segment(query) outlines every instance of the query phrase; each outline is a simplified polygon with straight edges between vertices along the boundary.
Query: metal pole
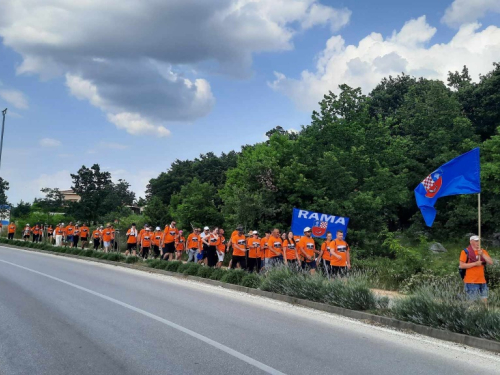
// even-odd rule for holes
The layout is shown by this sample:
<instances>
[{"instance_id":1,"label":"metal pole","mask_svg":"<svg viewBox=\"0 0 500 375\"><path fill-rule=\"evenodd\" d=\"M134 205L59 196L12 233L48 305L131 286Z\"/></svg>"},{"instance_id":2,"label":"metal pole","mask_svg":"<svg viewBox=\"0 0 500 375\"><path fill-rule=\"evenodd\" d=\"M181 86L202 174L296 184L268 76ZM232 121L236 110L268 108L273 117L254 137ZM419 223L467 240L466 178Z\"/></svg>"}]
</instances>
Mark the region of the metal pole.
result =
<instances>
[{"instance_id":1,"label":"metal pole","mask_svg":"<svg viewBox=\"0 0 500 375\"><path fill-rule=\"evenodd\" d=\"M1 166L1 160L3 145L4 132L5 120L6 115L7 111L7 108L2 111L3 118L2 125L1 135L0 144L0 168Z\"/></svg>"},{"instance_id":2,"label":"metal pole","mask_svg":"<svg viewBox=\"0 0 500 375\"><path fill-rule=\"evenodd\" d=\"M478 197L478 227L479 245L479 251L481 248L481 196L479 192ZM479 255L479 260L481 260L481 258Z\"/></svg>"}]
</instances>

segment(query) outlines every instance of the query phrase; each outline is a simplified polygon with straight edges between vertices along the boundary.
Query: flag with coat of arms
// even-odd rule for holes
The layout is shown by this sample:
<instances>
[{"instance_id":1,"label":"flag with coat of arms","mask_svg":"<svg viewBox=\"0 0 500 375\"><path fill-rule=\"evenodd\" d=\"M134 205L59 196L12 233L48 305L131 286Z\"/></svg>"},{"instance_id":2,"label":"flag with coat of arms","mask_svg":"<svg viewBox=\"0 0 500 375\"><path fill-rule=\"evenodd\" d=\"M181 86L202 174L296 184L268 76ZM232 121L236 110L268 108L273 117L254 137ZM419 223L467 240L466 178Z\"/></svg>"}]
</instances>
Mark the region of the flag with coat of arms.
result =
<instances>
[{"instance_id":1,"label":"flag with coat of arms","mask_svg":"<svg viewBox=\"0 0 500 375\"><path fill-rule=\"evenodd\" d=\"M435 203L441 197L454 195L471 194L481 193L480 178L480 160L479 147L459 156L444 164L430 174L416 187L414 191L418 207L421 211L427 226L432 226L436 216Z\"/></svg>"}]
</instances>

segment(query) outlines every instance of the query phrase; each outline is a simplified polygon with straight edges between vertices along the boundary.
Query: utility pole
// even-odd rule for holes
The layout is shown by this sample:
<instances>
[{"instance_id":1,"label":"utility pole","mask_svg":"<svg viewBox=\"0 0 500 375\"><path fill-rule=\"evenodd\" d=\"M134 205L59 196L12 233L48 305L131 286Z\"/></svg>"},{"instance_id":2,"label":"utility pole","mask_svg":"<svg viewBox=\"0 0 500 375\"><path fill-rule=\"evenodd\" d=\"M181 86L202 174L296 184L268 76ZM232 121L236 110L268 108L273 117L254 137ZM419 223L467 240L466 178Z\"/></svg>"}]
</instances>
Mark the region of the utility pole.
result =
<instances>
[{"instance_id":1,"label":"utility pole","mask_svg":"<svg viewBox=\"0 0 500 375\"><path fill-rule=\"evenodd\" d=\"M0 145L0 168L1 166L1 161L3 146L4 131L6 114L7 112L7 108L5 108L2 112L3 117L1 134Z\"/></svg>"}]
</instances>

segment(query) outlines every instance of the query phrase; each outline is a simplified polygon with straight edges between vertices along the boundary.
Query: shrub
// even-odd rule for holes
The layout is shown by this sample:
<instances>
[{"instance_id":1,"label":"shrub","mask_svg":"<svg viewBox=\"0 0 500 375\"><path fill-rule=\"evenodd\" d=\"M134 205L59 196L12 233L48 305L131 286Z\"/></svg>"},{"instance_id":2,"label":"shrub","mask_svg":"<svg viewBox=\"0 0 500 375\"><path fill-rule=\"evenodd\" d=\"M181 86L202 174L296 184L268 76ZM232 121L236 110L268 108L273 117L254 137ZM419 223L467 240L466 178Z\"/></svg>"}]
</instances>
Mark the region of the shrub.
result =
<instances>
[{"instance_id":1,"label":"shrub","mask_svg":"<svg viewBox=\"0 0 500 375\"><path fill-rule=\"evenodd\" d=\"M178 266L177 271L179 273L184 273L184 271L188 268L190 264L193 264L191 263L183 263Z\"/></svg>"},{"instance_id":2,"label":"shrub","mask_svg":"<svg viewBox=\"0 0 500 375\"><path fill-rule=\"evenodd\" d=\"M220 281L232 284L236 284L236 285L240 284L246 273L244 270L238 269L229 269L231 270L227 270L223 276L220 280Z\"/></svg>"},{"instance_id":3,"label":"shrub","mask_svg":"<svg viewBox=\"0 0 500 375\"><path fill-rule=\"evenodd\" d=\"M165 270L172 272L178 272L178 270L179 266L183 264L182 262L178 261L170 261L165 263L167 263Z\"/></svg>"},{"instance_id":4,"label":"shrub","mask_svg":"<svg viewBox=\"0 0 500 375\"><path fill-rule=\"evenodd\" d=\"M199 270L199 269L203 267L201 264L195 263L185 263L188 265L184 271L183 272L184 275L187 275L196 276Z\"/></svg>"},{"instance_id":5,"label":"shrub","mask_svg":"<svg viewBox=\"0 0 500 375\"><path fill-rule=\"evenodd\" d=\"M263 290L308 300L317 301L321 301L325 293L324 284L326 281L322 276L318 275L311 276L300 272L290 270L289 268L283 267L282 267L269 270L262 283L261 288Z\"/></svg>"},{"instance_id":6,"label":"shrub","mask_svg":"<svg viewBox=\"0 0 500 375\"><path fill-rule=\"evenodd\" d=\"M155 268L161 263L161 260L155 259L151 260L147 260L146 262L146 266L148 267Z\"/></svg>"},{"instance_id":7,"label":"shrub","mask_svg":"<svg viewBox=\"0 0 500 375\"><path fill-rule=\"evenodd\" d=\"M202 267L198 269L197 277L198 276L204 278L210 278L213 273L216 269L215 269L211 267Z\"/></svg>"},{"instance_id":8,"label":"shrub","mask_svg":"<svg viewBox=\"0 0 500 375\"><path fill-rule=\"evenodd\" d=\"M214 269L209 278L212 280L218 280L218 281L222 279L226 273L227 271L220 268L216 268L218 269Z\"/></svg>"},{"instance_id":9,"label":"shrub","mask_svg":"<svg viewBox=\"0 0 500 375\"><path fill-rule=\"evenodd\" d=\"M121 261L123 257L120 253L108 253L106 257L107 260L112 261Z\"/></svg>"},{"instance_id":10,"label":"shrub","mask_svg":"<svg viewBox=\"0 0 500 375\"><path fill-rule=\"evenodd\" d=\"M422 273L418 273L403 281L400 286L400 292L407 294L410 294L422 287L426 285L445 286L453 285L454 290L457 286L464 285L458 274L458 271L452 274L449 274L445 276L438 276L431 272L433 271L426 271Z\"/></svg>"},{"instance_id":11,"label":"shrub","mask_svg":"<svg viewBox=\"0 0 500 375\"><path fill-rule=\"evenodd\" d=\"M162 260L154 267L157 269L166 270L166 266L167 267L169 262L167 261L162 261Z\"/></svg>"},{"instance_id":12,"label":"shrub","mask_svg":"<svg viewBox=\"0 0 500 375\"><path fill-rule=\"evenodd\" d=\"M126 257L125 262L126 263L132 264L133 263L137 263L139 260L140 259L136 256L128 256L130 257Z\"/></svg>"},{"instance_id":13,"label":"shrub","mask_svg":"<svg viewBox=\"0 0 500 375\"><path fill-rule=\"evenodd\" d=\"M485 273L486 279L488 283L488 287L491 289L496 289L500 287L500 264L497 263L492 265L487 265L485 268Z\"/></svg>"},{"instance_id":14,"label":"shrub","mask_svg":"<svg viewBox=\"0 0 500 375\"><path fill-rule=\"evenodd\" d=\"M453 287L448 288L436 287L431 285L427 285L417 289L413 295L395 300L391 310L394 317L398 319L432 327L478 337L500 341L500 312L496 309L489 309L480 301L469 301L463 293L453 289Z\"/></svg>"},{"instance_id":15,"label":"shrub","mask_svg":"<svg viewBox=\"0 0 500 375\"><path fill-rule=\"evenodd\" d=\"M93 255L93 251L87 250L88 251L83 251L82 257L83 256L88 257L92 257Z\"/></svg>"},{"instance_id":16,"label":"shrub","mask_svg":"<svg viewBox=\"0 0 500 375\"><path fill-rule=\"evenodd\" d=\"M353 310L371 310L376 308L376 298L372 291L369 288L368 280L365 276L359 275L353 275L346 279L336 278L324 284L324 289L325 293L322 299L325 302L332 305Z\"/></svg>"},{"instance_id":17,"label":"shrub","mask_svg":"<svg viewBox=\"0 0 500 375\"><path fill-rule=\"evenodd\" d=\"M261 277L254 273L251 273L244 276L240 283L241 286L257 289L258 289L261 284L262 281Z\"/></svg>"}]
</instances>

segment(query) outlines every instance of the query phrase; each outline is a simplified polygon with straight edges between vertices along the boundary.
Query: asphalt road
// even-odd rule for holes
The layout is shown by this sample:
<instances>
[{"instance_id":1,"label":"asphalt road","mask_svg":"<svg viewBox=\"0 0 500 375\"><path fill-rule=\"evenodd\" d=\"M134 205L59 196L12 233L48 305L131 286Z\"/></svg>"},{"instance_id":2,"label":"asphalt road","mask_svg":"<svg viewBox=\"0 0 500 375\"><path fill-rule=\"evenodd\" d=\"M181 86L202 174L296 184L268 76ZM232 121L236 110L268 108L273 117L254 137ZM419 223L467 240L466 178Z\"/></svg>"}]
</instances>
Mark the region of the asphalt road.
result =
<instances>
[{"instance_id":1,"label":"asphalt road","mask_svg":"<svg viewBox=\"0 0 500 375\"><path fill-rule=\"evenodd\" d=\"M467 374L500 374L500 356L431 339L372 326L342 317L190 281L83 261L0 247L0 375L71 374L294 374L385 374Z\"/></svg>"}]
</instances>

